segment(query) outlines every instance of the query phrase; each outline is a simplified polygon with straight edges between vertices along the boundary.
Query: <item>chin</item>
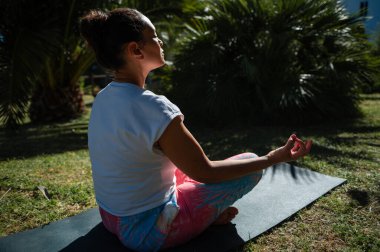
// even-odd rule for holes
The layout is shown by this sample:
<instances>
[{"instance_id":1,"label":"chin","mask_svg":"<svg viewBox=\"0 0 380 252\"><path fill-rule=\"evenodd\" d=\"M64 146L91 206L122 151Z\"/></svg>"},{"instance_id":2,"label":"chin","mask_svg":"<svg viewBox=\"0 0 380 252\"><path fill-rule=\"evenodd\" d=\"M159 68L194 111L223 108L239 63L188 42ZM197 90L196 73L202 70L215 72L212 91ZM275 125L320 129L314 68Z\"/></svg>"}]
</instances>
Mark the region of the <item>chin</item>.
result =
<instances>
[{"instance_id":1,"label":"chin","mask_svg":"<svg viewBox=\"0 0 380 252\"><path fill-rule=\"evenodd\" d=\"M165 59L163 57L160 63L160 66L158 67L164 66L166 63Z\"/></svg>"},{"instance_id":2,"label":"chin","mask_svg":"<svg viewBox=\"0 0 380 252\"><path fill-rule=\"evenodd\" d=\"M165 65L167 63L163 60L163 61L159 63L161 64L158 64L151 69L152 70L159 68Z\"/></svg>"}]
</instances>

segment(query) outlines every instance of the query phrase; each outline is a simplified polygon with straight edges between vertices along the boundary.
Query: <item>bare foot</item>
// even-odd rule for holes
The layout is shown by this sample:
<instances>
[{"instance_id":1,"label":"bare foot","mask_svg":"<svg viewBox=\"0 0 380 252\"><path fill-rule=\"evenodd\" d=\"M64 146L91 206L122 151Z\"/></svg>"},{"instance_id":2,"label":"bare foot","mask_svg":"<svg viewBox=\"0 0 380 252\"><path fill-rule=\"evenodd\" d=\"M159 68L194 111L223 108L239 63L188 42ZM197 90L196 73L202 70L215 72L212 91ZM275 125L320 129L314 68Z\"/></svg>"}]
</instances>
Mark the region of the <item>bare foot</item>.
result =
<instances>
[{"instance_id":1,"label":"bare foot","mask_svg":"<svg viewBox=\"0 0 380 252\"><path fill-rule=\"evenodd\" d=\"M228 224L238 213L238 209L235 207L228 207L227 209L223 211L215 221L215 222L212 223L212 225L221 225Z\"/></svg>"}]
</instances>

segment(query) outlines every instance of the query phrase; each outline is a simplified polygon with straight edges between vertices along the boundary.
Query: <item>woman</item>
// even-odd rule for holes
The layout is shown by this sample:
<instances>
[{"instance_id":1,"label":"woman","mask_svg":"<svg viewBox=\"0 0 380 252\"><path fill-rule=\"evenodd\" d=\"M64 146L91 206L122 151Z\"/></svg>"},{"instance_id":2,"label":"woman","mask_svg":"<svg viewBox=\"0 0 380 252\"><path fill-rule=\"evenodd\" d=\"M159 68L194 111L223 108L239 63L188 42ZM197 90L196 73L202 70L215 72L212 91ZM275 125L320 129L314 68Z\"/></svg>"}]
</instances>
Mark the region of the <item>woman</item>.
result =
<instances>
[{"instance_id":1,"label":"woman","mask_svg":"<svg viewBox=\"0 0 380 252\"><path fill-rule=\"evenodd\" d=\"M163 96L157 95L143 88L149 72L165 64L162 40L157 37L155 27L147 17L134 9L122 8L108 12L92 11L81 19L81 33L93 49L100 65L114 72L114 80L97 95L93 105L88 131L90 156L92 165L95 193L103 223L108 230L116 235L126 247L140 251L152 251L170 247L186 242L199 234L212 224L227 224L239 211L231 205L254 187L261 180L262 170L276 163L294 160L307 154L311 147L311 141L304 142L292 134L284 146L260 157L252 153L244 153L222 161L213 161L209 160L196 140L183 123L184 117L178 107Z\"/></svg>"}]
</instances>

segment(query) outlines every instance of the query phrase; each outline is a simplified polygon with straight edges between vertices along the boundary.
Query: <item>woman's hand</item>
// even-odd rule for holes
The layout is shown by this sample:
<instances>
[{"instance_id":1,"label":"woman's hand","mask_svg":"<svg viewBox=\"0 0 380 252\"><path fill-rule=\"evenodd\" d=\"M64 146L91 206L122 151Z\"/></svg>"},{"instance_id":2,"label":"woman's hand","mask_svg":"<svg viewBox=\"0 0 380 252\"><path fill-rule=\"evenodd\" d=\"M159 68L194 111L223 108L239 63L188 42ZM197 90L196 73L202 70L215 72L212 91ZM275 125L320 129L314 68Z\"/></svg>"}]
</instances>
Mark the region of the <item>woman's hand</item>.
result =
<instances>
[{"instance_id":1,"label":"woman's hand","mask_svg":"<svg viewBox=\"0 0 380 252\"><path fill-rule=\"evenodd\" d=\"M268 153L266 156L274 163L287 162L297 160L297 159L306 155L309 153L312 145L312 141L310 140L305 141L305 142L300 139L294 134L292 134L285 145Z\"/></svg>"}]
</instances>

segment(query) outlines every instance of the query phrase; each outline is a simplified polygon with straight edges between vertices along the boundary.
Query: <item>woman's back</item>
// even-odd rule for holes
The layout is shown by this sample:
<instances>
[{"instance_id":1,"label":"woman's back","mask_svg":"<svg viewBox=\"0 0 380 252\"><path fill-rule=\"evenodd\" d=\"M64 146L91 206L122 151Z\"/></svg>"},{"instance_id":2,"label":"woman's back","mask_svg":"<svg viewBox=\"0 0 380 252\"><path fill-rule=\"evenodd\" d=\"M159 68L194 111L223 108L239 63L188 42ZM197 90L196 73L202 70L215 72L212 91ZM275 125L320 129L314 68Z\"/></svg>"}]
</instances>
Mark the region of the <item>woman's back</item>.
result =
<instances>
[{"instance_id":1,"label":"woman's back","mask_svg":"<svg viewBox=\"0 0 380 252\"><path fill-rule=\"evenodd\" d=\"M89 148L92 165L94 184L97 200L101 208L117 216L127 216L147 210L165 203L174 190L174 164L154 146L172 119L181 114L180 110L163 96L156 95L133 84L112 82L96 96L93 106L89 126Z\"/></svg>"}]
</instances>

